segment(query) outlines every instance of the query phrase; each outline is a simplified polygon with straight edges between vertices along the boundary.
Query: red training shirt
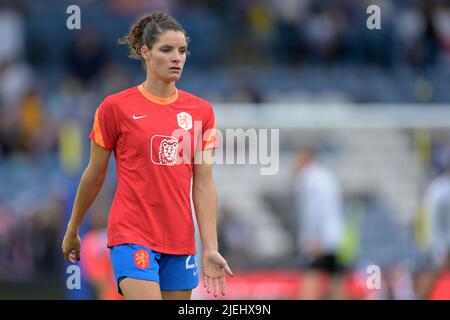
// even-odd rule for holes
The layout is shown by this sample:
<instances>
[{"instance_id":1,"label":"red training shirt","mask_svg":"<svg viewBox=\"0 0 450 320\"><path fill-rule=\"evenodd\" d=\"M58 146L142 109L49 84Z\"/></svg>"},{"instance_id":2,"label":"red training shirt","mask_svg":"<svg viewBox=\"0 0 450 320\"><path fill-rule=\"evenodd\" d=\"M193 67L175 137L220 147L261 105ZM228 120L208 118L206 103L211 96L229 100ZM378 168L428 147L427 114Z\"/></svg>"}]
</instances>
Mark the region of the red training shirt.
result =
<instances>
[{"instance_id":1,"label":"red training shirt","mask_svg":"<svg viewBox=\"0 0 450 320\"><path fill-rule=\"evenodd\" d=\"M103 148L114 151L118 184L111 207L108 222L108 247L126 243L131 243L145 246L161 253L191 255L196 253L195 240L190 197L191 180L195 150L219 147L215 126L215 117L213 109L209 102L177 88L172 98L161 98L151 95L141 84L105 98L96 111L90 138Z\"/></svg>"}]
</instances>

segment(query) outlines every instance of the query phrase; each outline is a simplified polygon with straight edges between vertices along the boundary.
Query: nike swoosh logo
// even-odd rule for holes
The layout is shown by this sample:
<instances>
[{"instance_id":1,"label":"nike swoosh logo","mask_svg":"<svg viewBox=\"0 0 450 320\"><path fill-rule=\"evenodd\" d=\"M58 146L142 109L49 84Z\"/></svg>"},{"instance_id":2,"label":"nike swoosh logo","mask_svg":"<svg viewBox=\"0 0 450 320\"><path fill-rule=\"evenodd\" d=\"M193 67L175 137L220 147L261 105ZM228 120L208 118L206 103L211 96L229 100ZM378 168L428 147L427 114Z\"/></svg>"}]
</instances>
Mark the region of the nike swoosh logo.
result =
<instances>
[{"instance_id":1,"label":"nike swoosh logo","mask_svg":"<svg viewBox=\"0 0 450 320\"><path fill-rule=\"evenodd\" d=\"M139 116L133 115L133 119L136 120L147 117L148 115Z\"/></svg>"},{"instance_id":2,"label":"nike swoosh logo","mask_svg":"<svg viewBox=\"0 0 450 320\"><path fill-rule=\"evenodd\" d=\"M195 271L194 273L193 271L193 276L196 276L198 272L199 271Z\"/></svg>"}]
</instances>

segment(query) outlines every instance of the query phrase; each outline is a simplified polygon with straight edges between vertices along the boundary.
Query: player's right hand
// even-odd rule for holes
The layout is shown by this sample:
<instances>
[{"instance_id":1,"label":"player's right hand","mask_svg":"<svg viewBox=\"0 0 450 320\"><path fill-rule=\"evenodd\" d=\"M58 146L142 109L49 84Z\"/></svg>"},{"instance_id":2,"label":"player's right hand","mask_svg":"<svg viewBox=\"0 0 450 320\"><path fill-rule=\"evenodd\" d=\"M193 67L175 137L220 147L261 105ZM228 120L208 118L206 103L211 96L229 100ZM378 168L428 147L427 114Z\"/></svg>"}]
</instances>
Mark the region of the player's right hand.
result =
<instances>
[{"instance_id":1,"label":"player's right hand","mask_svg":"<svg viewBox=\"0 0 450 320\"><path fill-rule=\"evenodd\" d=\"M80 256L81 240L78 234L70 234L66 233L64 237L62 245L62 249L64 256L65 260L72 264L74 264L76 260L80 261Z\"/></svg>"}]
</instances>

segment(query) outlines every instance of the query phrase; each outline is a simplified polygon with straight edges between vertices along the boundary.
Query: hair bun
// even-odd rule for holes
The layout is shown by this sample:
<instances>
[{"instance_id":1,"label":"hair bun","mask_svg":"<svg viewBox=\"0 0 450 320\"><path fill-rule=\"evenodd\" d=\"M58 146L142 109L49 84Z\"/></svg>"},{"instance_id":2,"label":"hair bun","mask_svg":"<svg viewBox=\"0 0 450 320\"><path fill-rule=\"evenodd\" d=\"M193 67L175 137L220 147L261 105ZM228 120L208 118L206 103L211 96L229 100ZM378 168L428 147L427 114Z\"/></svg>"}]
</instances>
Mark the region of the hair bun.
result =
<instances>
[{"instance_id":1,"label":"hair bun","mask_svg":"<svg viewBox=\"0 0 450 320\"><path fill-rule=\"evenodd\" d=\"M156 12L140 17L131 27L127 35L120 39L118 43L128 45L130 50L129 57L135 59L142 59L142 56L140 52L143 45L145 45L150 48L156 43L160 35L167 30L172 30L184 32L187 41L189 40L183 27L172 17L166 13L162 12Z\"/></svg>"}]
</instances>

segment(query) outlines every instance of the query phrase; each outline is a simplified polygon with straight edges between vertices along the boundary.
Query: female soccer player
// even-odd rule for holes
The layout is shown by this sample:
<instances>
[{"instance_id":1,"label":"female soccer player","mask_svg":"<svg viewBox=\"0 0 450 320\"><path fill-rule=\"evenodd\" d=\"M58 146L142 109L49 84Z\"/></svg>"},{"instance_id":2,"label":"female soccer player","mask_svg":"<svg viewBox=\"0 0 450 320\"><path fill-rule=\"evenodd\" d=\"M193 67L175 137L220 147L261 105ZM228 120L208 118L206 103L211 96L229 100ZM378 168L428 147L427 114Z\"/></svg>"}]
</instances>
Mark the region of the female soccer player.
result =
<instances>
[{"instance_id":1,"label":"female soccer player","mask_svg":"<svg viewBox=\"0 0 450 320\"><path fill-rule=\"evenodd\" d=\"M62 246L65 259L71 263L80 260L80 240L78 232L81 223L103 184L110 155L114 150L118 183L108 221L108 245L119 292L127 299L190 299L192 289L196 287L199 281L197 268L194 229L190 201L191 176L193 201L203 249L203 280L209 294L212 290L216 297L219 290L225 295L225 273L233 275L225 260L218 252L216 225L216 191L212 171L212 150L218 146L215 133L215 117L211 105L206 101L176 88L175 84L180 78L186 60L188 38L185 31L175 19L164 13L158 12L143 17L136 22L121 42L130 47L130 57L144 60L147 77L142 84L107 97L96 110L91 135L91 151L89 163L82 176Z\"/></svg>"}]
</instances>

